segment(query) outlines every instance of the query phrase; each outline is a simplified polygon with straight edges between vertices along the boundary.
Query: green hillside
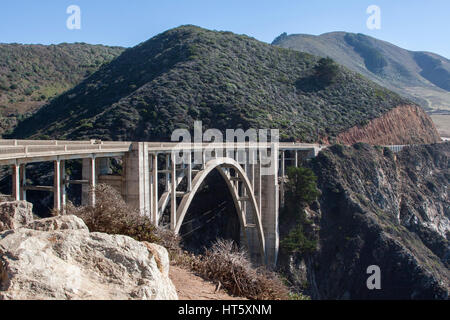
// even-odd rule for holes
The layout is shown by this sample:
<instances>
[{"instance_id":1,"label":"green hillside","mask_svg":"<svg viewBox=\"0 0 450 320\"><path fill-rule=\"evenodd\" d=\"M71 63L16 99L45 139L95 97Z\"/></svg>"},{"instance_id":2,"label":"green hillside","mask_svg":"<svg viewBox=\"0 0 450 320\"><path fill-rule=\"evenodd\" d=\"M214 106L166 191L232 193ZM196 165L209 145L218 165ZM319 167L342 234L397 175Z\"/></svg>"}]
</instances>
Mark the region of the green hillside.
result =
<instances>
[{"instance_id":1,"label":"green hillside","mask_svg":"<svg viewBox=\"0 0 450 320\"><path fill-rule=\"evenodd\" d=\"M284 34L274 40L273 44L284 48L288 48L324 57L329 57L350 69L361 74L383 86L419 103L429 112L450 114L450 60L438 55L427 52L415 52L406 50L386 42L361 34L356 34L341 32L332 32L318 36L302 34L296 34L290 35Z\"/></svg>"},{"instance_id":2,"label":"green hillside","mask_svg":"<svg viewBox=\"0 0 450 320\"><path fill-rule=\"evenodd\" d=\"M117 47L108 47L100 45L77 44L41 45L0 44L0 132L8 129L16 122L16 117L27 113L38 108L55 97L74 86L93 73L102 65L109 62L122 53L124 49Z\"/></svg>"},{"instance_id":3,"label":"green hillside","mask_svg":"<svg viewBox=\"0 0 450 320\"><path fill-rule=\"evenodd\" d=\"M119 57L99 70L77 86L50 102L30 118L20 123L14 133L13 137L22 137L72 139L96 138L120 140L168 140L174 128L192 128L194 120L202 120L206 128L230 129L241 128L280 128L283 140L317 141L325 137L333 137L352 126L364 124L396 106L410 102L330 60L265 44L252 38L231 33L211 31L192 26L183 26L165 32L133 48L127 50Z\"/></svg>"}]
</instances>

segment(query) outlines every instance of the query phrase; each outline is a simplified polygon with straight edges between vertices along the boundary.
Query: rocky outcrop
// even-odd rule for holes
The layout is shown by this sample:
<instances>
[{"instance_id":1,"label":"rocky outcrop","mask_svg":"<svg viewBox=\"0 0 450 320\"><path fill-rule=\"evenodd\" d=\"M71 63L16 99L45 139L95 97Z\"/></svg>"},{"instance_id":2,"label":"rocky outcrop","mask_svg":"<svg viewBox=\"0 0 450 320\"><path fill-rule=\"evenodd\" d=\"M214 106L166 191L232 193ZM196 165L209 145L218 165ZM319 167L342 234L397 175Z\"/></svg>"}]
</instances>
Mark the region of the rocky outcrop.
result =
<instances>
[{"instance_id":1,"label":"rocky outcrop","mask_svg":"<svg viewBox=\"0 0 450 320\"><path fill-rule=\"evenodd\" d=\"M334 146L322 152L310 165L318 177L318 186L322 193L320 200L308 210L308 214L318 228L319 244L317 252L282 258L290 274L290 279L300 287L307 287L306 293L317 299L448 299L450 291L450 223L450 200L448 196L448 188L450 177L450 143L408 147L396 155L389 150L358 143L352 147ZM367 268L373 265L379 266L381 271L381 290L369 290L366 284L368 277Z\"/></svg>"},{"instance_id":2,"label":"rocky outcrop","mask_svg":"<svg viewBox=\"0 0 450 320\"><path fill-rule=\"evenodd\" d=\"M33 221L33 205L25 201L9 201L5 202L0 202L0 232L7 230L14 229L21 227Z\"/></svg>"},{"instance_id":3,"label":"rocky outcrop","mask_svg":"<svg viewBox=\"0 0 450 320\"><path fill-rule=\"evenodd\" d=\"M100 233L90 233L80 219L73 216L63 216L28 223L27 228L21 228L0 233L0 299L142 299L177 299L176 290L168 277L169 263L168 253L164 248L153 244L144 244L126 236Z\"/></svg>"},{"instance_id":4,"label":"rocky outcrop","mask_svg":"<svg viewBox=\"0 0 450 320\"><path fill-rule=\"evenodd\" d=\"M70 215L63 215L65 216L60 216L49 218L36 220L27 224L24 228L40 231L47 231L68 230L79 230L90 231L82 219L76 216Z\"/></svg>"},{"instance_id":5,"label":"rocky outcrop","mask_svg":"<svg viewBox=\"0 0 450 320\"><path fill-rule=\"evenodd\" d=\"M440 137L431 118L419 106L413 105L399 106L387 112L381 116L372 120L367 124L363 126L356 126L338 135L336 140L338 143L350 145L358 142L362 142L375 145L394 145L417 144L426 144L435 143L440 141Z\"/></svg>"}]
</instances>

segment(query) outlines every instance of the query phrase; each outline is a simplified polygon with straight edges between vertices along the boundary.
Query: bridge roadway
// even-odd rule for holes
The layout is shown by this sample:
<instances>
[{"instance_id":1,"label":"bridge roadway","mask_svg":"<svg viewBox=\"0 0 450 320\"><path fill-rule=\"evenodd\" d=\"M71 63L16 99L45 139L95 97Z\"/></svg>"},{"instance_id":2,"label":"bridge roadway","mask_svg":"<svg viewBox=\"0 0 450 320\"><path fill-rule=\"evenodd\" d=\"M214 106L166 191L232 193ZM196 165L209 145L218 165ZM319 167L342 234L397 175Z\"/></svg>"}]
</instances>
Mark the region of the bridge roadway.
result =
<instances>
[{"instance_id":1,"label":"bridge roadway","mask_svg":"<svg viewBox=\"0 0 450 320\"><path fill-rule=\"evenodd\" d=\"M66 201L66 187L70 184L82 184L82 204L87 205L95 205L95 186L99 183L107 183L119 190L127 203L149 217L155 225L164 224L178 234L195 195L210 172L217 169L226 183L233 200L241 225L241 239L255 261L272 265L276 264L279 243L278 234L278 216L279 208L283 201L286 166L298 166L302 160L315 157L324 146L316 144L290 143L204 143L200 144L145 142L112 142L95 140L85 141L9 140L0 140L0 165L12 166L13 178L12 196L17 200L26 200L26 190L54 192L54 209L64 212ZM27 184L26 171L26 164L50 161L54 163L54 182L52 186L36 186ZM66 175L65 161L79 159L83 162L81 180L73 180ZM121 158L123 162L122 176L112 175L109 162L110 158ZM181 151L185 151L185 157L182 163L176 160Z\"/></svg>"}]
</instances>

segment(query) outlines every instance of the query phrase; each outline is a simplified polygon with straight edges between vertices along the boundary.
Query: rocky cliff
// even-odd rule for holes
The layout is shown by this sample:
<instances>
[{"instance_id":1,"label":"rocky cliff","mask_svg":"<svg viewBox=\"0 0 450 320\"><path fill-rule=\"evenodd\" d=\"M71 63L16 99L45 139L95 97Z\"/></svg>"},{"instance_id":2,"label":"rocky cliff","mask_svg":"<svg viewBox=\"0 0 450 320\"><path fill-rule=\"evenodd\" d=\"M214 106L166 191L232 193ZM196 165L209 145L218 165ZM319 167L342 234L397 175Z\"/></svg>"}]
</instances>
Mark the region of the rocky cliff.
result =
<instances>
[{"instance_id":1,"label":"rocky cliff","mask_svg":"<svg viewBox=\"0 0 450 320\"><path fill-rule=\"evenodd\" d=\"M396 155L387 149L372 147L365 144L357 144L352 147L335 146L323 152L310 164L318 178L318 186L322 193L319 201L306 210L316 229L319 240L317 251L311 254L299 254L289 257L282 255L281 261L289 270L290 279L299 287L303 287L314 299L447 299L450 291L450 274L449 270L450 202L448 191L450 176L450 143L408 147ZM367 268L373 265L379 266L381 271L381 290L368 290L366 283L368 277Z\"/></svg>"},{"instance_id":2,"label":"rocky cliff","mask_svg":"<svg viewBox=\"0 0 450 320\"><path fill-rule=\"evenodd\" d=\"M14 219L16 228L0 233L0 300L40 300L45 299L68 300L127 300L131 299L142 300L152 299L165 300L177 299L176 289L169 278L169 259L166 249L155 244L140 242L126 236L101 233L90 233L83 221L75 216L63 216L28 222L23 219L19 219L21 215L14 209L11 215ZM31 211L21 210L22 217L28 217ZM20 221L25 223L19 228Z\"/></svg>"},{"instance_id":3,"label":"rocky cliff","mask_svg":"<svg viewBox=\"0 0 450 320\"><path fill-rule=\"evenodd\" d=\"M387 112L381 116L370 121L365 126L355 126L348 130L338 135L336 142L349 145L360 142L378 145L395 145L429 143L435 143L440 141L440 137L431 118L425 113L423 109L415 105L401 105Z\"/></svg>"}]
</instances>

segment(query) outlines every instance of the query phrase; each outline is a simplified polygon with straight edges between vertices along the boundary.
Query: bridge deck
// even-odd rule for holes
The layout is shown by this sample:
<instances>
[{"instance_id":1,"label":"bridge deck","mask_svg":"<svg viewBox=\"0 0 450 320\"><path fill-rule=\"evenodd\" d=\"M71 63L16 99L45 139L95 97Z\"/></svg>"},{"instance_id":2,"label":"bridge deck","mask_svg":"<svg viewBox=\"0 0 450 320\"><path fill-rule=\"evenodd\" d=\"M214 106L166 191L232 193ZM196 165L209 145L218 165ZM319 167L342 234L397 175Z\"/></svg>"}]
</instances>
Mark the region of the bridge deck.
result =
<instances>
[{"instance_id":1,"label":"bridge deck","mask_svg":"<svg viewBox=\"0 0 450 320\"><path fill-rule=\"evenodd\" d=\"M60 160L79 159L88 158L94 155L97 157L110 157L121 156L125 153L131 151L132 142L115 142L94 140L86 141L69 141L47 140L0 140L0 165L7 165L56 160L57 157ZM165 153L174 151L191 150L206 150L221 149L225 150L250 149L259 149L270 148L274 145L270 143L205 143L197 144L191 143L161 142L145 142L148 148L149 153ZM278 143L277 145L279 150L302 150L321 149L325 147L318 144L292 143Z\"/></svg>"}]
</instances>

